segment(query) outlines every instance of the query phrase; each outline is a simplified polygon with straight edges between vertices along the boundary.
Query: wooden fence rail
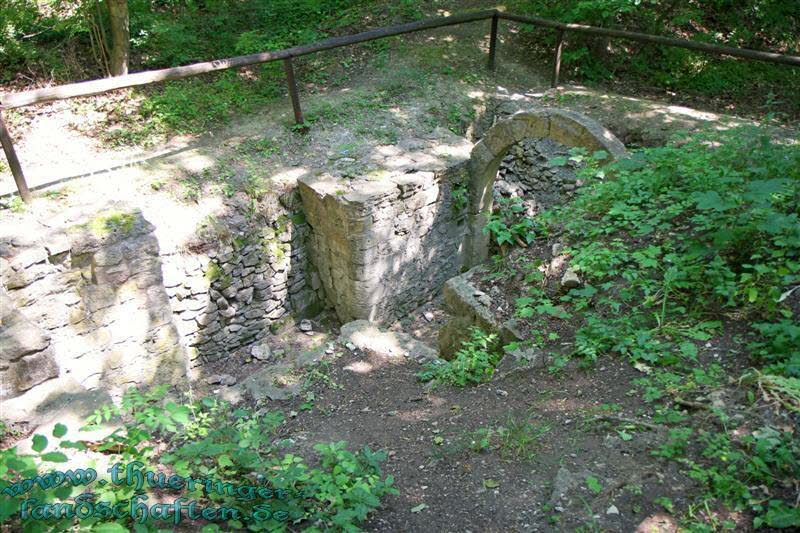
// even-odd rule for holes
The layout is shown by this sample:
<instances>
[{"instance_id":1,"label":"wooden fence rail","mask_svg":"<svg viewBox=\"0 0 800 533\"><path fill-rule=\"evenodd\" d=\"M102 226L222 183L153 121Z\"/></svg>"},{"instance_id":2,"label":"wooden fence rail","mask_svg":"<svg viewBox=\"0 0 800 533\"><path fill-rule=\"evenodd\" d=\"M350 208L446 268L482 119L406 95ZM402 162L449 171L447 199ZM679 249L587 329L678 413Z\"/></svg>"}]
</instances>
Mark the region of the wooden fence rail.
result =
<instances>
[{"instance_id":1,"label":"wooden fence rail","mask_svg":"<svg viewBox=\"0 0 800 533\"><path fill-rule=\"evenodd\" d=\"M207 73L275 61L283 60L296 123L301 129L305 129L294 74L292 58L341 47L409 33L490 19L491 25L488 68L495 69L499 20L507 20L556 30L557 38L553 62L552 87L558 86L564 35L568 32L610 37L688 49L720 55L725 55L800 67L800 57L717 45L695 41L553 21L536 17L514 15L496 10L489 10L452 16L431 18L330 39L278 51L253 54L170 68L13 93L0 93L0 140L21 197L26 202L30 201L30 194L10 136L2 116L2 111L37 104L72 98L99 94L114 90L191 77Z\"/></svg>"}]
</instances>

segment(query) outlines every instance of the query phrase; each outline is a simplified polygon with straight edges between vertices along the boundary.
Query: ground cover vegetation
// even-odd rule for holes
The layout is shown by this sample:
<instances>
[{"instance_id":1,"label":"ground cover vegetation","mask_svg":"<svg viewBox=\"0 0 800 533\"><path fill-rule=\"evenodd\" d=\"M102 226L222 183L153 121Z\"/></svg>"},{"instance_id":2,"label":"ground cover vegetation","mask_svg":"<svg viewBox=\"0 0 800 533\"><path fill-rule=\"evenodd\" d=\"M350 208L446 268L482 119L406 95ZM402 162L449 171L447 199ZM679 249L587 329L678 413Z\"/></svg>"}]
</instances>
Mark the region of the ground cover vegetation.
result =
<instances>
[{"instance_id":1,"label":"ground cover vegetation","mask_svg":"<svg viewBox=\"0 0 800 533\"><path fill-rule=\"evenodd\" d=\"M106 405L94 412L83 429L91 429L112 420L121 426L99 442L80 440L81 434L57 423L51 435L34 435L32 455L18 453L15 446L0 453L0 490L5 491L0 505L0 522L29 531L72 531L79 518L81 531L165 531L174 525L174 515L130 514L114 517L109 509L123 502L127 511L138 496L149 506L146 494L177 488L170 500L180 497L201 502L201 506L230 509L227 513L192 525L206 533L226 530L273 531L295 530L312 531L355 531L386 495L395 493L392 476L382 476L380 463L387 457L366 447L351 452L345 442L317 444L312 464L288 450L292 441L282 437L283 413L239 409L210 396L196 402L181 403L168 400L166 385L142 392L131 388L118 406ZM99 483L87 493L81 475L62 475L69 457L63 451L88 449L114 458L112 463L137 464L144 470L154 470L148 465L159 464L157 475L166 471L168 477L206 479L255 489L215 489L199 484L190 489L143 481L144 488L124 483ZM46 516L36 507L74 499L75 509L62 508ZM98 479L106 479L106 470L94 463L83 468L97 468ZM21 511L27 499L30 515L21 521ZM87 504L77 513L79 503ZM189 521L185 512L182 521Z\"/></svg>"},{"instance_id":2,"label":"ground cover vegetation","mask_svg":"<svg viewBox=\"0 0 800 533\"><path fill-rule=\"evenodd\" d=\"M279 49L440 13L464 11L458 2L407 0L401 2L322 0L287 1L167 0L156 2L129 0L130 72L174 66L193 62ZM685 50L569 35L564 54L564 75L578 82L612 83L619 89L644 87L698 95L721 106L745 104L748 110L768 105L794 115L798 111L800 74L797 69L729 58L721 59ZM505 7L510 11L555 19L694 39L707 42L796 54L800 44L800 9L793 3L762 0L677 2L662 0L573 0L555 3L538 0L514 0ZM286 92L282 66L276 63L126 91L121 98L97 97L75 104L96 108L108 114L103 140L111 145L152 143L156 134L201 133L228 122L233 116L253 112ZM47 4L30 0L12 0L0 6L0 84L6 91L101 77L108 71L109 14L102 0L61 0ZM367 58L384 51L388 43L381 41L317 55L298 62L298 77L307 87L330 87L347 80L349 74ZM508 51L548 63L554 41L552 32L522 27L520 32L507 35ZM13 112L9 117L13 127L16 121ZM481 3L470 7L489 8Z\"/></svg>"},{"instance_id":3,"label":"ground cover vegetation","mask_svg":"<svg viewBox=\"0 0 800 533\"><path fill-rule=\"evenodd\" d=\"M524 272L527 287L515 300L515 316L531 325L531 344L557 355L550 370L556 372L573 360L590 368L607 356L623 357L644 375L634 383L657 421L670 426L669 439L652 454L675 461L705 489L684 517L690 530L713 530L739 527L724 514L745 511L753 515L753 526L800 527L800 514L793 490L800 471L800 444L795 427L800 405L800 331L795 293L800 283L800 151L770 138L766 129L741 128L726 132L713 132L684 136L664 147L644 149L599 171L595 163L607 155L573 150L573 157L589 163L582 173L592 184L571 203L553 209L533 220L526 240L561 238L572 265L586 281L582 287L555 294L547 291L540 260L523 251L517 261L501 260L495 264ZM697 403L692 397L712 398L731 383L737 391L734 402L750 413L733 418L723 402ZM548 333L546 323L554 318L572 323L572 332ZM524 216L503 204L494 219L507 219L517 225ZM507 225L487 227L496 242L510 241ZM702 424L681 409L709 412L713 423ZM722 358L707 356L712 344L723 344Z\"/></svg>"},{"instance_id":4,"label":"ground cover vegetation","mask_svg":"<svg viewBox=\"0 0 800 533\"><path fill-rule=\"evenodd\" d=\"M683 49L573 34L568 36L563 55L563 64L576 80L597 83L605 81L617 88L628 84L639 90L644 86L683 93L706 95L726 105L760 101L769 94L772 101L780 101L783 108L795 115L799 110L797 89L800 71L764 63L712 56ZM800 4L770 0L701 0L686 2L667 0L568 0L564 2L553 2L546 0L512 0L507 7L511 12L534 15L555 20L696 40L708 43L760 50L769 50L795 55L800 51ZM530 48L539 50L543 56L551 55L555 40L554 34L540 29L523 28L523 42Z\"/></svg>"}]
</instances>

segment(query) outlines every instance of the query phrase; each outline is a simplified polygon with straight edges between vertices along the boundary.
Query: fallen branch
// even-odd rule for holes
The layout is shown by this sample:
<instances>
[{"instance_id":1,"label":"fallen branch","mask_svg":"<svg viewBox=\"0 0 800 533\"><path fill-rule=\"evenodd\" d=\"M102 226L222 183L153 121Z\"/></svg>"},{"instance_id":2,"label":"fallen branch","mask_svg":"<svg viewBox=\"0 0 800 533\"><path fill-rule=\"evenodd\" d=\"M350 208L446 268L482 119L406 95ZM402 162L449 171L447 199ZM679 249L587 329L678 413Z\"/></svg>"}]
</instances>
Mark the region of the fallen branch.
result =
<instances>
[{"instance_id":1,"label":"fallen branch","mask_svg":"<svg viewBox=\"0 0 800 533\"><path fill-rule=\"evenodd\" d=\"M664 426L657 424L650 423L642 420L612 415L599 415L594 418L594 420L599 421L613 421L627 424L640 426L656 431L664 428Z\"/></svg>"},{"instance_id":2,"label":"fallen branch","mask_svg":"<svg viewBox=\"0 0 800 533\"><path fill-rule=\"evenodd\" d=\"M682 406L697 409L706 410L710 409L710 405L699 402L696 402L688 400L685 400L681 398L674 398L673 401L675 403Z\"/></svg>"}]
</instances>

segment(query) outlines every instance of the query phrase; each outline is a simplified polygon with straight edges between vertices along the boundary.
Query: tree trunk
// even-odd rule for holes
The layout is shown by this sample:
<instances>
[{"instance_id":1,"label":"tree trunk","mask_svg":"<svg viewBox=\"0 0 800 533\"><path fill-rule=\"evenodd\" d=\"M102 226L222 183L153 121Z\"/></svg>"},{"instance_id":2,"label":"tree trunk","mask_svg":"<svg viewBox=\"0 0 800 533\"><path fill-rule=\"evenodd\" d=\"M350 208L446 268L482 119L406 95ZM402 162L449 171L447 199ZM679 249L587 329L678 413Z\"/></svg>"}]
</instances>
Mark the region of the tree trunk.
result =
<instances>
[{"instance_id":1,"label":"tree trunk","mask_svg":"<svg viewBox=\"0 0 800 533\"><path fill-rule=\"evenodd\" d=\"M112 76L124 75L128 73L129 47L130 43L129 17L127 0L107 0L110 19L111 38L112 42L110 64L110 72Z\"/></svg>"}]
</instances>

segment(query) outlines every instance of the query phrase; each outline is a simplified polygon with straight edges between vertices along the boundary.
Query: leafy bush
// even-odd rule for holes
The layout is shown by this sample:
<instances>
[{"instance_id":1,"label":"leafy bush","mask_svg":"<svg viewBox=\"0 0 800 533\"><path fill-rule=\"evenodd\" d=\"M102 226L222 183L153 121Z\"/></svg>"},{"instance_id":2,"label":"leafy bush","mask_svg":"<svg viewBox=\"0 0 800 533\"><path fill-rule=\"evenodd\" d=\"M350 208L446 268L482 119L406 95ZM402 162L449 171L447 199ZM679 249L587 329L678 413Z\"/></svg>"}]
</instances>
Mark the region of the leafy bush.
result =
<instances>
[{"instance_id":1,"label":"leafy bush","mask_svg":"<svg viewBox=\"0 0 800 533\"><path fill-rule=\"evenodd\" d=\"M665 0L568 0L557 2L546 0L513 0L508 7L511 12L526 14L562 21L676 37L743 48L772 50L791 54L800 49L800 3L775 0L701 0L694 2L677 2ZM766 96L770 91L780 95L785 102L796 109L800 72L770 64L714 56L683 49L570 33L567 38L562 60L566 70L574 72L578 77L593 80L619 78L627 73L632 81L644 80L662 87L702 92L714 95L733 94L739 97ZM528 28L530 46L550 55L554 44L554 35L542 33L539 28Z\"/></svg>"},{"instance_id":2,"label":"leafy bush","mask_svg":"<svg viewBox=\"0 0 800 533\"><path fill-rule=\"evenodd\" d=\"M463 387L469 384L477 384L490 380L501 357L496 345L498 338L496 334L487 334L478 328L472 327L471 332L471 339L463 342L452 361L445 361L426 364L424 370L418 374L418 378L423 381L432 381L438 384L447 384L459 387Z\"/></svg>"},{"instance_id":3,"label":"leafy bush","mask_svg":"<svg viewBox=\"0 0 800 533\"><path fill-rule=\"evenodd\" d=\"M489 216L489 220L483 229L483 233L488 233L493 241L502 251L506 245L522 244L526 245L532 242L535 237L534 229L535 224L532 218L526 215L526 211L520 197L500 198L498 204Z\"/></svg>"},{"instance_id":4,"label":"leafy bush","mask_svg":"<svg viewBox=\"0 0 800 533\"><path fill-rule=\"evenodd\" d=\"M697 351L686 342L705 339L720 324L713 317L735 308L748 315L770 320L756 325L756 332L769 333L760 345L760 358L786 365L797 342L797 334L779 321L792 313L781 300L781 293L800 282L800 150L772 141L764 130L742 128L729 132L699 135L667 146L641 151L604 169L616 176L580 193L574 203L545 214L552 231L561 230L568 236L573 268L580 270L590 286L604 288L602 302L594 292L581 296L571 293L566 300L587 307L584 326L577 332L577 353L593 358L601 353L616 352L652 362L675 362L674 356L692 358ZM784 335L769 335L776 328L783 328Z\"/></svg>"},{"instance_id":5,"label":"leafy bush","mask_svg":"<svg viewBox=\"0 0 800 533\"><path fill-rule=\"evenodd\" d=\"M357 452L348 451L346 442L314 445L318 456L318 466L310 468L300 456L282 452L287 443L276 437L284 417L279 413L255 413L208 398L192 404L180 404L166 400L167 387L158 387L145 392L132 389L126 393L119 408L108 405L98 409L90 418L91 428L102 422L121 417L124 425L93 447L97 452L114 454L113 463L131 464L137 460L144 470L156 470L156 464L168 465L169 475L176 474L184 478L214 479L214 491L200 485L193 488L204 492L186 494L202 503L235 510L225 522L227 529L246 528L251 531L282 531L291 523L304 524L308 530L358 531L357 524L365 520L370 511L380 506L381 497L396 493L391 476L382 476L380 465L386 454L373 452L367 446ZM26 531L67 531L74 527L74 518L54 522L28 521L20 523L19 511L23 498L34 498L43 503L78 497L85 487L63 481L57 490L43 490L41 483L33 485L32 490L0 501L0 521L25 527ZM37 434L33 439L36 456L19 455L15 448L0 452L0 491L21 480L43 475L48 462L67 462L67 456L60 452L42 453L48 445L46 437ZM92 485L93 499L113 505L143 494L148 482L143 488L113 483ZM112 523L100 516L81 520L81 528L107 522L106 531L126 531L132 524L129 516ZM224 489L227 483L268 489L273 498L255 496L252 490ZM86 449L86 443L60 440L59 447ZM159 523L136 524L136 531L156 530ZM68 430L60 424L53 433L60 439ZM247 522L258 512L262 512L263 520ZM264 515L266 498L270 515Z\"/></svg>"}]
</instances>

